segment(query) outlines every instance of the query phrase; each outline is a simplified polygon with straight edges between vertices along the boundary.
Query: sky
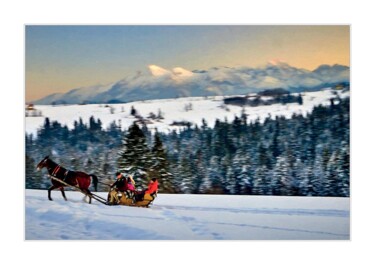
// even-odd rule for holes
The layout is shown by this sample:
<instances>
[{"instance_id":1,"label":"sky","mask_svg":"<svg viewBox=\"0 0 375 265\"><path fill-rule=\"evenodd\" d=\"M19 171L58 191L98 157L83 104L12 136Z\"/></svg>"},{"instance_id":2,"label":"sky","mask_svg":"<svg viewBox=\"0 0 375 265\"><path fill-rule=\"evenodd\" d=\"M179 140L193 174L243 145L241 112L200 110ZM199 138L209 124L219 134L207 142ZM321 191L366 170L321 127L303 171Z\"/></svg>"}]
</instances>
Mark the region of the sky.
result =
<instances>
[{"instance_id":1,"label":"sky","mask_svg":"<svg viewBox=\"0 0 375 265\"><path fill-rule=\"evenodd\" d=\"M227 66L231 67L242 66L258 67L272 61L282 61L296 67L312 70L323 64L335 64L350 65L350 26L344 25L212 25L106 25L99 26L76 25L25 25L25 92L26 102L38 99L54 93L64 93L75 88L83 87L114 82L138 71L147 71L147 66L153 64L169 69L175 67L182 67L190 70L205 69L218 66Z\"/></svg>"}]
</instances>

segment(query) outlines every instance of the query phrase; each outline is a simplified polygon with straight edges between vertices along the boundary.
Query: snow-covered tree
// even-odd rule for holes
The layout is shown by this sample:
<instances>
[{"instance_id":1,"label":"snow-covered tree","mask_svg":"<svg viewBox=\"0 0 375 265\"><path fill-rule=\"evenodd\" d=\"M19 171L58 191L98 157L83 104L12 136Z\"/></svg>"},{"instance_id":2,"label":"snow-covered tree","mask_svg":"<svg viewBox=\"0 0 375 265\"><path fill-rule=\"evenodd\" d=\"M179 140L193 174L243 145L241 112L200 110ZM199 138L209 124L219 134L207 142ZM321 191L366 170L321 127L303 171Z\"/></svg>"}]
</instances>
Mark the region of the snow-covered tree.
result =
<instances>
[{"instance_id":1,"label":"snow-covered tree","mask_svg":"<svg viewBox=\"0 0 375 265\"><path fill-rule=\"evenodd\" d=\"M269 171L265 165L260 166L262 167L257 167L257 168L254 175L253 194L258 195L269 195L270 191L271 193L270 186L270 175L269 177L270 172Z\"/></svg>"},{"instance_id":2,"label":"snow-covered tree","mask_svg":"<svg viewBox=\"0 0 375 265\"><path fill-rule=\"evenodd\" d=\"M148 178L147 174L150 167L151 166L150 151L147 145L147 141L145 136L143 132L135 122L128 128L128 133L125 137L123 141L123 146L119 153L118 164L118 169L122 172L132 174L134 174L134 179L136 182L137 186L145 187L148 183Z\"/></svg>"},{"instance_id":3,"label":"snow-covered tree","mask_svg":"<svg viewBox=\"0 0 375 265\"><path fill-rule=\"evenodd\" d=\"M167 155L165 150L161 139L157 131L154 136L154 141L150 157L151 161L151 165L148 171L149 178L157 177L159 184L159 189L161 192L174 193L175 189L173 186L173 175L169 171L169 167L168 169L169 164L167 160Z\"/></svg>"}]
</instances>

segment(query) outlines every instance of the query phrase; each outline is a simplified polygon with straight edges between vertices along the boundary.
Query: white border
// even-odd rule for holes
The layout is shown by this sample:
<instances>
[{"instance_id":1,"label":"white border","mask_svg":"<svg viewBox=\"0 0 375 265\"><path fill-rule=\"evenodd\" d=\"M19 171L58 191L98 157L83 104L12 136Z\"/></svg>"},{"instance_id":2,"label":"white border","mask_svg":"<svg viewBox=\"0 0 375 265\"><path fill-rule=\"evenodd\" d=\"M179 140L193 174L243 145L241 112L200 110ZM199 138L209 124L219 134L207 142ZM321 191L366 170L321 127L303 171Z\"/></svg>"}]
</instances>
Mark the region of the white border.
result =
<instances>
[{"instance_id":1,"label":"white border","mask_svg":"<svg viewBox=\"0 0 375 265\"><path fill-rule=\"evenodd\" d=\"M373 205L374 172L373 168L374 132L372 128L374 81L370 79L373 75L374 40L372 36L374 23L373 9L370 5L371 1L364 2L356 1L261 1L255 2L234 0L228 1L149 1L75 1L71 0L59 1L20 1L14 0L2 4L1 29L2 40L1 49L2 118L1 141L2 152L1 197L2 220L1 224L2 246L1 264L11 261L16 264L34 263L43 264L106 264L114 262L133 263L174 264L178 263L189 264L232 264L236 263L263 264L355 264L359 259L369 264L374 260L373 252L365 250L373 245L371 240L375 234L372 213ZM23 123L24 85L24 24L351 24L352 114L351 132L352 162L351 182L352 198L352 240L348 242L328 242L324 241L310 242L261 241L189 242L162 242L158 241L138 242L63 242L37 241L25 242L23 230L24 222L23 182L24 170L24 127Z\"/></svg>"}]
</instances>

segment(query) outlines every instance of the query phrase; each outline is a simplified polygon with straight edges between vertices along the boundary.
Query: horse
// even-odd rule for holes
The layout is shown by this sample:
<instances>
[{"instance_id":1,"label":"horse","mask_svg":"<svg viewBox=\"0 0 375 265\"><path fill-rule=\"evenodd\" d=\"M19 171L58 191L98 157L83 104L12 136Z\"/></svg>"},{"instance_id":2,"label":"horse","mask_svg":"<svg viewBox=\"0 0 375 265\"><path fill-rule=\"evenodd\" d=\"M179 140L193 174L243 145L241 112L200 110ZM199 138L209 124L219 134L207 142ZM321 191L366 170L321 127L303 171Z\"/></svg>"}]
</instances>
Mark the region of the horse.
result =
<instances>
[{"instance_id":1,"label":"horse","mask_svg":"<svg viewBox=\"0 0 375 265\"><path fill-rule=\"evenodd\" d=\"M95 191L97 191L98 180L97 176L92 174L90 175L86 173L78 171L70 171L59 165L50 159L48 155L39 162L37 166L37 170L40 170L45 167L48 171L49 175L62 181L72 186L76 186L86 194L89 198L89 204L91 204L91 196L88 196L92 193L88 188L91 183L91 177L92 179ZM66 185L57 180L51 178L52 186L48 188L48 199L52 201L51 195L51 191L58 188L61 192L64 199L67 201L67 199L65 195L64 188Z\"/></svg>"}]
</instances>

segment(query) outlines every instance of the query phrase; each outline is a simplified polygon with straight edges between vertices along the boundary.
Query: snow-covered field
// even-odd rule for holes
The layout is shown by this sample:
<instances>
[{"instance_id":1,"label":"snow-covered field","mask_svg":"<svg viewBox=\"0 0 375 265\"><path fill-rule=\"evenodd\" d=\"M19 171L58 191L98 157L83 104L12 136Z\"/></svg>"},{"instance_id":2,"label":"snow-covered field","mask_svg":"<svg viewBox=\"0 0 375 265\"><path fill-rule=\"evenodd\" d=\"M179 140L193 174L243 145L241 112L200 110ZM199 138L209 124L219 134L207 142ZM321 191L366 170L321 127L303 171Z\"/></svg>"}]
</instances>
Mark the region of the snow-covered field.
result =
<instances>
[{"instance_id":1,"label":"snow-covered field","mask_svg":"<svg viewBox=\"0 0 375 265\"><path fill-rule=\"evenodd\" d=\"M332 240L350 240L350 198L286 197L256 196L202 195L182 195L160 194L150 208L142 208L122 206L107 206L95 201L90 205L83 201L83 196L80 192L67 191L68 201L64 201L59 191L52 191L53 202L47 199L47 190L25 190L25 240L182 240ZM107 197L105 193L97 193L103 197Z\"/></svg>"},{"instance_id":2,"label":"snow-covered field","mask_svg":"<svg viewBox=\"0 0 375 265\"><path fill-rule=\"evenodd\" d=\"M135 120L134 116L130 115L130 110L133 105L139 114L146 118L151 112L157 115L160 109L165 119L158 121L152 120L153 123L148 125L149 129L156 128L164 133L179 128L171 125L174 121L186 121L195 124L201 125L203 117L211 128L214 124L216 119L223 120L226 118L230 121L234 120L235 115L240 116L243 108L238 106L230 105L223 105L223 96L206 98L200 97L142 101L123 104L100 104L78 105L59 105L55 106L47 105L38 105L34 107L43 113L41 117L26 117L25 124L25 128L26 132L35 134L38 128L42 126L46 117L53 121L57 121L73 129L74 122L82 118L83 122L88 124L90 116L101 120L103 128L107 128L114 120L118 125L120 120L122 128L128 128ZM253 121L258 118L262 121L267 117L284 116L288 118L294 113L305 114L312 111L313 107L321 104L326 105L330 104L329 98L335 97L330 89L316 92L308 92L303 94L303 106L295 103L285 105L279 104L264 106L252 107L248 106L244 108L249 120ZM345 97L349 96L349 92L343 93L339 92L341 97ZM191 103L192 110L186 111L186 106Z\"/></svg>"}]
</instances>

